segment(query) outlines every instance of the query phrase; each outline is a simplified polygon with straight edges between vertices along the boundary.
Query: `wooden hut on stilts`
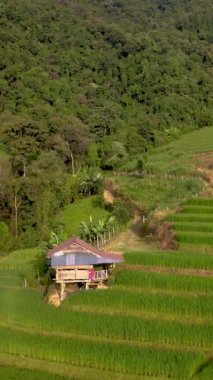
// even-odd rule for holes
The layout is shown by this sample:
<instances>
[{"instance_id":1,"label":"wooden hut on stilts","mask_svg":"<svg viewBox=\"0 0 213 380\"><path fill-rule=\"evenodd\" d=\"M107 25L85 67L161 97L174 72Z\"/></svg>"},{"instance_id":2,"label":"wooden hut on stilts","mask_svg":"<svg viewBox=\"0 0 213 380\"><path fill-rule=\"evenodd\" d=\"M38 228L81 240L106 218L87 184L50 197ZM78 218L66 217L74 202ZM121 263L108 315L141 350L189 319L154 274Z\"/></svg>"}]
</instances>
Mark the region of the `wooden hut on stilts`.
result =
<instances>
[{"instance_id":1,"label":"wooden hut on stilts","mask_svg":"<svg viewBox=\"0 0 213 380\"><path fill-rule=\"evenodd\" d=\"M47 254L47 258L51 260L50 264L55 273L55 282L61 285L61 299L63 296L66 284L78 284L78 286L87 289L91 287L95 287L108 281L116 264L124 261L123 256L120 254L107 252L92 245L76 237L74 237L62 243L50 250Z\"/></svg>"}]
</instances>

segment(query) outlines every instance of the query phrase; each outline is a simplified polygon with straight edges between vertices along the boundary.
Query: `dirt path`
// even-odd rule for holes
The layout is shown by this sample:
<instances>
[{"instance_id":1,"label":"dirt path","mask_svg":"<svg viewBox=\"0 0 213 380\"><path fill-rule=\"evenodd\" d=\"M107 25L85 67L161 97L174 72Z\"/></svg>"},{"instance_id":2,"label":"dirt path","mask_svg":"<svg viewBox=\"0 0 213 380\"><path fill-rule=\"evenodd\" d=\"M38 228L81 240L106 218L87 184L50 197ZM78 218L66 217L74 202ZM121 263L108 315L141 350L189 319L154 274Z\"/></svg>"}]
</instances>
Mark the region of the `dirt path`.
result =
<instances>
[{"instance_id":1,"label":"dirt path","mask_svg":"<svg viewBox=\"0 0 213 380\"><path fill-rule=\"evenodd\" d=\"M149 250L153 248L152 246L147 244L142 237L142 216L138 210L136 210L130 227L116 235L106 246L106 250L118 252L133 251L145 251ZM112 180L112 184L110 181L110 186L106 187L103 194L105 203L111 204L115 201L117 189L115 185Z\"/></svg>"},{"instance_id":2,"label":"dirt path","mask_svg":"<svg viewBox=\"0 0 213 380\"><path fill-rule=\"evenodd\" d=\"M132 224L125 230L116 235L106 246L106 249L110 251L121 252L123 253L127 251L145 251L150 250L154 248L157 249L153 245L147 244L142 236L142 216L138 210L136 210L133 217ZM114 195L110 191L106 190L104 192L104 197L109 203L113 203L114 199Z\"/></svg>"},{"instance_id":3,"label":"dirt path","mask_svg":"<svg viewBox=\"0 0 213 380\"><path fill-rule=\"evenodd\" d=\"M149 246L135 231L135 227L131 227L131 228L121 232L117 235L107 244L106 249L106 250L118 252L135 251L139 251L141 252L145 251L150 250L153 248L150 244Z\"/></svg>"},{"instance_id":4,"label":"dirt path","mask_svg":"<svg viewBox=\"0 0 213 380\"><path fill-rule=\"evenodd\" d=\"M110 204L112 204L113 203L115 198L113 194L109 190L105 189L103 195L105 203Z\"/></svg>"}]
</instances>

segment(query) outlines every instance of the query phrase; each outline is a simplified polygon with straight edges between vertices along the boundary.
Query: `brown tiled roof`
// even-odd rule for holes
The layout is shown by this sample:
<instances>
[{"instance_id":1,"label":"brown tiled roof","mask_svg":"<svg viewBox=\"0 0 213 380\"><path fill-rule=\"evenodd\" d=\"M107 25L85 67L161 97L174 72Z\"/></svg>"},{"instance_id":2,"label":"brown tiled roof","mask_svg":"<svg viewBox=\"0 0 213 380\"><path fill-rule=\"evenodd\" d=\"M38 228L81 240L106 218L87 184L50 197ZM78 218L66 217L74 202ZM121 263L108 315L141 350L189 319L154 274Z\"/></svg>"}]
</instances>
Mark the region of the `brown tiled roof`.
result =
<instances>
[{"instance_id":1,"label":"brown tiled roof","mask_svg":"<svg viewBox=\"0 0 213 380\"><path fill-rule=\"evenodd\" d=\"M90 252L103 258L115 259L116 260L124 261L123 256L122 254L118 253L105 252L104 250L99 249L96 247L92 245L77 237L73 237L61 243L47 252L47 258L51 258L54 254L60 251L64 251L70 247L72 245L76 245L84 249L85 250Z\"/></svg>"}]
</instances>

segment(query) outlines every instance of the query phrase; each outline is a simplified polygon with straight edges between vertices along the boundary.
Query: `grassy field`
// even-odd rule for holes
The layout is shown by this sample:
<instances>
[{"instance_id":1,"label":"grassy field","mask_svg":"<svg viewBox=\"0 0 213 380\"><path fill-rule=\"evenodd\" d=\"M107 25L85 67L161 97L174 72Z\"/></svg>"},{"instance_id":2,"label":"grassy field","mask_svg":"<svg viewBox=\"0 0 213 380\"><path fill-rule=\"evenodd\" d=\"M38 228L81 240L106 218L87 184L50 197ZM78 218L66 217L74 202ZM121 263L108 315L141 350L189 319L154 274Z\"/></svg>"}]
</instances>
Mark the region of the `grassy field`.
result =
<instances>
[{"instance_id":1,"label":"grassy field","mask_svg":"<svg viewBox=\"0 0 213 380\"><path fill-rule=\"evenodd\" d=\"M195 174L196 155L200 153L207 153L213 151L213 126L208 128L204 128L184 135L180 138L171 143L152 150L147 158L147 168L152 172L156 174L166 174L182 176L187 175L191 175Z\"/></svg>"},{"instance_id":2,"label":"grassy field","mask_svg":"<svg viewBox=\"0 0 213 380\"><path fill-rule=\"evenodd\" d=\"M201 193L204 186L204 183L197 171L197 167L199 163L198 154L204 152L209 153L213 151L213 127L209 127L183 135L180 139L168 144L150 151L147 157L142 157L144 164L143 178L128 176L128 172L134 171L137 166L137 158L129 163L129 162L120 169L121 174L114 177L115 182L118 184L124 194L128 195L138 202L144 207L151 208L174 208L194 195Z\"/></svg>"},{"instance_id":3,"label":"grassy field","mask_svg":"<svg viewBox=\"0 0 213 380\"><path fill-rule=\"evenodd\" d=\"M0 263L0 295L1 303L0 326L0 364L2 354L8 361L0 369L0 374L6 374L9 379L29 378L60 379L62 374L66 378L89 379L86 372L87 367L93 379L131 379L170 379L187 379L208 380L212 370L211 358L213 335L212 312L212 300L213 278L190 274L191 270L211 271L213 267L213 256L196 253L150 251L144 252L130 252L125 255L128 268L117 273L115 280L110 289L99 291L77 292L65 301L58 310L44 303L42 293L36 289L22 288L20 280L23 271L40 251L35 249L13 252L10 257L2 259ZM172 269L171 273L154 273L137 269L135 265ZM50 368L48 372L40 373L34 362L43 364L43 369ZM24 368L19 368L14 363L15 357L21 357ZM178 274L180 267L189 272L185 274ZM60 372L55 371L54 363L59 364ZM27 359L28 366L23 363ZM71 370L66 370L69 365Z\"/></svg>"},{"instance_id":4,"label":"grassy field","mask_svg":"<svg viewBox=\"0 0 213 380\"><path fill-rule=\"evenodd\" d=\"M155 151L173 151L178 149L187 153L198 153L212 151L213 149L212 143L213 139L213 127L208 127L206 128L202 128L202 129L191 132L184 135L179 139L169 144L164 147L159 148Z\"/></svg>"},{"instance_id":5,"label":"grassy field","mask_svg":"<svg viewBox=\"0 0 213 380\"><path fill-rule=\"evenodd\" d=\"M33 248L29 249L24 249L11 252L9 256L0 259L0 271L3 270L7 270L7 274L9 270L13 270L24 269L27 265L28 267L29 263L34 261L37 255L38 255L43 251L39 248Z\"/></svg>"},{"instance_id":6,"label":"grassy field","mask_svg":"<svg viewBox=\"0 0 213 380\"><path fill-rule=\"evenodd\" d=\"M9 158L9 156L5 151L1 149L1 146L0 149L0 158Z\"/></svg>"},{"instance_id":7,"label":"grassy field","mask_svg":"<svg viewBox=\"0 0 213 380\"><path fill-rule=\"evenodd\" d=\"M213 152L213 127L209 127L207 128L203 128L199 130L182 135L181 137L173 142L151 150L146 158L145 165L145 169L149 169L150 172L157 174L176 174L181 176L194 173L194 165L196 161L196 154L209 152ZM135 159L123 166L121 169L125 171L129 171L134 170L136 165L137 159Z\"/></svg>"},{"instance_id":8,"label":"grassy field","mask_svg":"<svg viewBox=\"0 0 213 380\"><path fill-rule=\"evenodd\" d=\"M212 215L213 200L195 197L186 202L179 212L170 216L169 220L175 229L177 238L185 250L164 251L143 247L144 250L129 248L125 255L126 262L119 267L108 289L74 293L64 301L60 308L54 308L44 302L44 289L32 288L29 282L27 288L23 288L23 273L31 268L40 249L21 250L13 252L0 260L0 297L1 301L0 324L0 378L12 380L62 380L66 379L89 380L187 380L211 380L213 375L212 353L213 331L212 315L213 311L213 294ZM139 179L122 175L117 181L123 182L123 188L143 205L144 200L150 208L160 204L169 207L200 191L202 184L198 178L171 179L167 178ZM152 153L149 163L154 162L169 172L169 157L173 155L174 162L180 158L184 161L190 155L190 166L193 161L193 154L210 148L210 139L213 129L208 129L192 133L191 141L187 134L178 142ZM98 205L97 197L84 199L65 208L57 218L64 224L69 235L79 234L79 225L81 221L87 221L89 214L96 219L102 218L108 214ZM188 153L180 153L182 149Z\"/></svg>"},{"instance_id":9,"label":"grassy field","mask_svg":"<svg viewBox=\"0 0 213 380\"><path fill-rule=\"evenodd\" d=\"M98 203L99 196L94 196L79 200L79 201L69 205L65 207L63 211L56 217L57 223L62 223L65 227L66 233L67 231L68 236L74 236L79 235L80 231L80 224L82 221L87 222L89 221L89 217L92 216L94 220L98 220L104 218L110 214L102 207Z\"/></svg>"},{"instance_id":10,"label":"grassy field","mask_svg":"<svg viewBox=\"0 0 213 380\"><path fill-rule=\"evenodd\" d=\"M127 175L123 175L115 178L116 184L117 182L123 194L129 196L133 199L143 207L150 209L159 208L173 208L180 204L185 198L185 200L189 197L198 194L203 189L203 184L201 180L197 178L169 179L171 178L142 178L132 177Z\"/></svg>"}]
</instances>

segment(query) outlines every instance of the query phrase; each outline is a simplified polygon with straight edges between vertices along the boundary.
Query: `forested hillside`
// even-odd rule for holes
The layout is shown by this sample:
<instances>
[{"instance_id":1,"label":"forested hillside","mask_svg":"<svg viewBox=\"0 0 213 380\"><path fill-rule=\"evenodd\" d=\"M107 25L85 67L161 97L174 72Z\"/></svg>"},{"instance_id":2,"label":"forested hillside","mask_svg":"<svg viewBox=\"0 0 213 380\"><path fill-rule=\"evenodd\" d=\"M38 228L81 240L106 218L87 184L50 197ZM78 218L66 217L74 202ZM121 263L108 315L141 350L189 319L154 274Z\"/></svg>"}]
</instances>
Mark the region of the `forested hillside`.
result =
<instances>
[{"instance_id":1,"label":"forested hillside","mask_svg":"<svg viewBox=\"0 0 213 380\"><path fill-rule=\"evenodd\" d=\"M212 25L212 0L196 1L154 0L37 0L33 2L29 0L0 0L0 113L0 182L0 211L1 233L10 236L9 228L13 235L30 234L30 245L35 232L35 239L47 236L54 215L61 207L74 199L79 192L86 193L82 185L96 169L114 169L132 157L173 138L186 131L212 124L211 104L211 62L213 58L211 44L213 40ZM74 177L70 175L79 173Z\"/></svg>"}]
</instances>

